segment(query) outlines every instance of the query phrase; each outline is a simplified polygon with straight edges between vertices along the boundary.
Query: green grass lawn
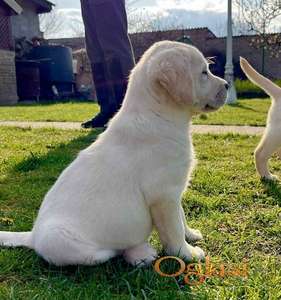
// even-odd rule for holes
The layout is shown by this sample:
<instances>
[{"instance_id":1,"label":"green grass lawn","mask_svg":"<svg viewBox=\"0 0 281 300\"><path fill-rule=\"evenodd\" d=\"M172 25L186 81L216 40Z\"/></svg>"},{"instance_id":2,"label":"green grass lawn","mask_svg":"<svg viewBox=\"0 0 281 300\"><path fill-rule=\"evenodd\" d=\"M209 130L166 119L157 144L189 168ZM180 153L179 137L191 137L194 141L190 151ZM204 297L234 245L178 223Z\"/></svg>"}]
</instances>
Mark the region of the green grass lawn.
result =
<instances>
[{"instance_id":1,"label":"green grass lawn","mask_svg":"<svg viewBox=\"0 0 281 300\"><path fill-rule=\"evenodd\" d=\"M115 259L105 264L94 267L75 267L59 268L48 265L31 250L23 249L0 249L0 299L157 299L253 299L265 299L276 300L281 298L281 185L276 183L261 183L255 172L252 156L259 137L231 135L195 135L194 140L198 161L190 189L183 196L184 209L190 225L200 229L206 239L198 244L210 255L213 262L240 266L244 258L249 264L249 276L245 279L239 277L215 278L208 279L204 284L194 287L184 286L182 276L176 279L160 277L151 267L140 269L129 266L121 259ZM43 197L61 172L73 159L79 151L96 139L97 131L65 131L50 129L17 129L0 127L0 230L17 231L30 230ZM281 164L276 157L271 160L271 169L276 174L281 175ZM155 233L150 241L161 251L157 236Z\"/></svg>"},{"instance_id":2,"label":"green grass lawn","mask_svg":"<svg viewBox=\"0 0 281 300\"><path fill-rule=\"evenodd\" d=\"M68 121L81 122L90 118L98 112L99 108L97 104L89 102L67 102L65 103L19 105L11 107L0 106L0 120L34 121ZM270 99L257 99L255 100L241 100L232 105L226 105L217 112L207 114L203 114L194 118L194 124L244 125L261 126L265 126L266 118L270 103Z\"/></svg>"},{"instance_id":3,"label":"green grass lawn","mask_svg":"<svg viewBox=\"0 0 281 300\"><path fill-rule=\"evenodd\" d=\"M92 102L80 102L75 102L50 103L34 104L19 104L15 106L0 106L0 120L30 121L60 121L64 122L66 121L81 122L86 120L90 118L94 115L98 113L99 107L96 103Z\"/></svg>"},{"instance_id":4,"label":"green grass lawn","mask_svg":"<svg viewBox=\"0 0 281 300\"><path fill-rule=\"evenodd\" d=\"M211 113L207 114L202 114L194 118L193 124L201 124L224 125L242 125L261 126L265 126L266 122L267 115L271 101L270 99L255 99L251 100L239 100L237 103L223 106L221 109L216 112Z\"/></svg>"}]
</instances>

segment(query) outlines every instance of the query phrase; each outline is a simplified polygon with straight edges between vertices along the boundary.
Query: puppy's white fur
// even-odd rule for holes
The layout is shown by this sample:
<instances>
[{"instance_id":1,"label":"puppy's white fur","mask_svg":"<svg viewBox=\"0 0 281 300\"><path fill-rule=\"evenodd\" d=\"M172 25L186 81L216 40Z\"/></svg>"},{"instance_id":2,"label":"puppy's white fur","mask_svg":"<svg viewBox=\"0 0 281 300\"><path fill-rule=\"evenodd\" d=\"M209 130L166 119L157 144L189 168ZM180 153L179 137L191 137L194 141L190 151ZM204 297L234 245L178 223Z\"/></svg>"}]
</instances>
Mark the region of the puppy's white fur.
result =
<instances>
[{"instance_id":1,"label":"puppy's white fur","mask_svg":"<svg viewBox=\"0 0 281 300\"><path fill-rule=\"evenodd\" d=\"M271 96L272 102L271 106L268 113L266 128L262 138L260 142L255 151L255 158L256 168L258 172L261 177L266 179L271 180L277 179L277 177L271 174L268 168L268 161L271 156L274 152L278 151L279 156L281 157L281 92L281 88L265 77L257 72L248 62L245 58L240 58L240 64L242 69L248 78L254 83L263 89L267 94Z\"/></svg>"},{"instance_id":2,"label":"puppy's white fur","mask_svg":"<svg viewBox=\"0 0 281 300\"><path fill-rule=\"evenodd\" d=\"M179 255L189 260L204 258L204 252L200 248L189 245L184 239L197 240L202 238L201 232L187 227L181 201L181 194L186 188L193 163L193 151L189 128L191 117L195 112L216 110L223 104L226 96L226 82L210 73L207 62L203 56L196 48L179 43L166 41L155 44L148 50L132 72L122 108L111 121L107 130L99 136L98 140L82 152L78 156L63 172L45 197L32 231L27 233L16 233L0 232L0 242L5 246L26 246L32 248L48 262L58 265L85 264L90 265L102 262L122 253L126 260L133 264L148 263L155 259L156 251L146 243L154 225L160 234L160 238L167 253L173 255Z\"/></svg>"}]
</instances>

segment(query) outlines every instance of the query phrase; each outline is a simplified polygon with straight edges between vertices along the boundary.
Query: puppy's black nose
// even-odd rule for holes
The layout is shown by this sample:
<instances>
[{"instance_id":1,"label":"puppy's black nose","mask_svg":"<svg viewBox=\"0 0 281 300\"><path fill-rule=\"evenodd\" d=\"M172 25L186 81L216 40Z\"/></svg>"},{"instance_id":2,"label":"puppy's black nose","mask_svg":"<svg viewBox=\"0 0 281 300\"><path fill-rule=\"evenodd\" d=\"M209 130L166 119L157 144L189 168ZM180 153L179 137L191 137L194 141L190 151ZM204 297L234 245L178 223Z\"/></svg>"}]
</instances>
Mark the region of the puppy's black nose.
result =
<instances>
[{"instance_id":1,"label":"puppy's black nose","mask_svg":"<svg viewBox=\"0 0 281 300\"><path fill-rule=\"evenodd\" d=\"M225 85L226 90L230 89L229 88L229 84L227 82Z\"/></svg>"}]
</instances>

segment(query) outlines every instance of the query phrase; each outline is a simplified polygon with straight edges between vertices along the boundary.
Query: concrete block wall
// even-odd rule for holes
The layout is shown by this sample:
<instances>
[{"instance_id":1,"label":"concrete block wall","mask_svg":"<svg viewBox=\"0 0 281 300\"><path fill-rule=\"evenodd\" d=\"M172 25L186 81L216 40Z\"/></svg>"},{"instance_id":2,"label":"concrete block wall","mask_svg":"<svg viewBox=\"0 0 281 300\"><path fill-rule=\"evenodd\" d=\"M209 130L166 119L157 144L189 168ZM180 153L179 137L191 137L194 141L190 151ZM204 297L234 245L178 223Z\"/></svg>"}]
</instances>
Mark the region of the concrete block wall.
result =
<instances>
[{"instance_id":1,"label":"concrete block wall","mask_svg":"<svg viewBox=\"0 0 281 300\"><path fill-rule=\"evenodd\" d=\"M17 103L18 99L17 90L16 75L15 64L15 53L11 51L4 50L0 50L0 105L12 105L16 103Z\"/></svg>"}]
</instances>

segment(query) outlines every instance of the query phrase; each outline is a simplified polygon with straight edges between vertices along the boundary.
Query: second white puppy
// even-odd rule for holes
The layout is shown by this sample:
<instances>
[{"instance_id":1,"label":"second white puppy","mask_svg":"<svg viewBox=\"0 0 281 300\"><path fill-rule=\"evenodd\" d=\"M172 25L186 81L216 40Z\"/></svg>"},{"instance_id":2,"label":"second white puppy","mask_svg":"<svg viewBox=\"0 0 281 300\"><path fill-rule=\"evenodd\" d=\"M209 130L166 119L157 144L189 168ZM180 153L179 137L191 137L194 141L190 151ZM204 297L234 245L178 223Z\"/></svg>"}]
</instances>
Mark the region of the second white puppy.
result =
<instances>
[{"instance_id":1,"label":"second white puppy","mask_svg":"<svg viewBox=\"0 0 281 300\"><path fill-rule=\"evenodd\" d=\"M103 262L121 253L130 264L148 263L155 259L156 251L146 243L154 225L158 231L163 245L168 254L181 256L189 260L204 258L204 252L200 248L192 246L185 241L185 237L190 241L202 238L201 232L187 227L180 196L187 186L193 163L193 149L189 130L191 118L194 113L202 111L207 112L218 109L225 101L227 85L225 81L211 74L206 60L196 48L180 43L164 41L154 45L148 50L132 72L122 108L112 120L107 130L89 147L80 154L61 175L45 197L32 231L23 233L0 232L0 243L5 246L25 246L33 249L48 262L58 265L86 264L91 265Z\"/></svg>"},{"instance_id":2,"label":"second white puppy","mask_svg":"<svg viewBox=\"0 0 281 300\"><path fill-rule=\"evenodd\" d=\"M268 168L268 161L272 154L277 151L281 158L281 88L265 77L257 72L248 62L247 60L241 57L240 62L241 67L244 72L251 81L263 89L272 99L272 103L268 113L266 128L262 138L260 142L255 151L255 158L256 168L261 177L266 179L271 180L277 179L277 177L271 174Z\"/></svg>"}]
</instances>

